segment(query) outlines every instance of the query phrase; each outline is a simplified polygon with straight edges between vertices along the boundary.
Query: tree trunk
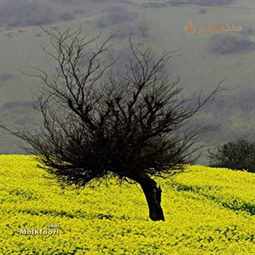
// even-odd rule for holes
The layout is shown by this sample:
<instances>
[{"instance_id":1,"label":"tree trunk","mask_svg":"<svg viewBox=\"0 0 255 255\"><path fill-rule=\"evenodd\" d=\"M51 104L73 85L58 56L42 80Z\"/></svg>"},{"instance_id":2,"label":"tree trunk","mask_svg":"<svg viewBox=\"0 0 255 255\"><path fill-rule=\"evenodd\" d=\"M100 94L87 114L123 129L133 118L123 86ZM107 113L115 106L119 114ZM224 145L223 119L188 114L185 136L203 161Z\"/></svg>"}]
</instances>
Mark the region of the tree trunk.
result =
<instances>
[{"instance_id":1,"label":"tree trunk","mask_svg":"<svg viewBox=\"0 0 255 255\"><path fill-rule=\"evenodd\" d=\"M156 221L160 220L165 221L163 211L161 207L161 190L160 185L158 188L156 182L148 176L146 175L139 175L141 176L137 176L130 178L132 179L139 183L142 188L143 191L148 204L149 212L149 216L151 220Z\"/></svg>"}]
</instances>

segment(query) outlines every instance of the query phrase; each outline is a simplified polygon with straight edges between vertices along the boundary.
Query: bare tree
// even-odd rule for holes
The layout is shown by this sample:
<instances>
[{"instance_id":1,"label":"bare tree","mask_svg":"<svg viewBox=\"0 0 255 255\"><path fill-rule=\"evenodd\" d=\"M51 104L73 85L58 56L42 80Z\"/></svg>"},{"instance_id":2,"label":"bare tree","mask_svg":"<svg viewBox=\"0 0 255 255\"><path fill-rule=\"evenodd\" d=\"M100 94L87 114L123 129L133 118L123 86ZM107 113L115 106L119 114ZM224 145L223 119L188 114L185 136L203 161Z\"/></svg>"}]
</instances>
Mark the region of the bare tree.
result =
<instances>
[{"instance_id":1,"label":"bare tree","mask_svg":"<svg viewBox=\"0 0 255 255\"><path fill-rule=\"evenodd\" d=\"M190 162L198 148L194 147L198 133L193 131L187 132L183 131L187 123L207 102L211 101L219 89L218 85L207 97L198 96L195 103L191 98L181 98L182 88L178 87L179 79L171 81L165 67L171 58L171 54L165 53L159 56L155 56L150 48L142 49L136 46L130 38L129 42L130 58L126 60L124 68L115 68L118 62L110 61L107 57L110 47L111 38L99 43L99 38L88 39L76 31L67 30L63 32L46 31L50 37L53 51L48 53L56 63L56 72L53 76L46 72L39 71L38 76L43 83L44 90L40 98L40 110L43 121L43 128L39 133L23 132L11 132L29 143L32 148L31 152L37 156L42 166L64 183L72 183L83 186L94 178L105 177L109 172L119 177L121 181L126 180L140 184L145 196L149 209L149 217L153 220L164 220L164 215L161 206L161 189L151 177L156 176L164 177L182 170L187 162Z\"/></svg>"}]
</instances>

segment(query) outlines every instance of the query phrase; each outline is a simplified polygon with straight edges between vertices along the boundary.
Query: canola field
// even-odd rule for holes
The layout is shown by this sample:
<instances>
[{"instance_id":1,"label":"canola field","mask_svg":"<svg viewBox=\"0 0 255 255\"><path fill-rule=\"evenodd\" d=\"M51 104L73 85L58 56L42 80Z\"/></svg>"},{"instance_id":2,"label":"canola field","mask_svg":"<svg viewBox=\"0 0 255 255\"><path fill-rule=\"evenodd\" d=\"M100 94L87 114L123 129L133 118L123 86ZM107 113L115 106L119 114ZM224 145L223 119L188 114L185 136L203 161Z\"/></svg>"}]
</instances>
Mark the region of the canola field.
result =
<instances>
[{"instance_id":1,"label":"canola field","mask_svg":"<svg viewBox=\"0 0 255 255\"><path fill-rule=\"evenodd\" d=\"M120 183L113 177L99 181L92 181L87 187L80 190L70 186L64 189L44 170L38 167L34 157L25 155L0 155L0 255L28 255L32 254L49 255L84 255L122 254L143 255L212 255L216 254L229 255L255 255L255 174L245 172L222 169L215 169L203 166L190 166L182 173L165 179L155 178L162 189L162 206L164 210L166 222L154 222L149 220L147 205L140 186L128 183Z\"/></svg>"}]
</instances>

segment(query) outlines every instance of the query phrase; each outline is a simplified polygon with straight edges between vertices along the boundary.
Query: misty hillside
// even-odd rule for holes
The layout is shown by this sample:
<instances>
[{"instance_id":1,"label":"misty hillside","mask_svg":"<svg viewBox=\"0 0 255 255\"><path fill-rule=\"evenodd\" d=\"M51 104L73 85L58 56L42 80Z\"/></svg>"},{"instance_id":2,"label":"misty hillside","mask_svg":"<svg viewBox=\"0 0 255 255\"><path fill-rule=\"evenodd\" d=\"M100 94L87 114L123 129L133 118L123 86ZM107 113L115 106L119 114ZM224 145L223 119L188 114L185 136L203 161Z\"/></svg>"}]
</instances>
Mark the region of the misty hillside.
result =
<instances>
[{"instance_id":1,"label":"misty hillside","mask_svg":"<svg viewBox=\"0 0 255 255\"><path fill-rule=\"evenodd\" d=\"M192 124L206 126L207 130L202 134L200 143L210 146L241 136L253 137L254 132L255 94L254 80L255 60L255 2L251 0L165 0L157 1L135 0L13 0L0 0L0 104L1 122L13 128L38 128L39 115L32 109L41 86L37 79L26 76L22 73L31 73L31 67L37 67L54 73L54 67L51 61L45 55L42 48L48 46L48 39L39 26L54 29L62 29L81 26L85 35L92 36L99 32L105 35L110 33L114 34L115 51L125 59L125 50L126 40L130 34L143 42L159 50L177 51L169 68L173 78L180 75L181 81L180 86L184 87L186 95L190 95L201 90L205 94L212 90L223 79L226 90L213 104L208 105ZM242 26L241 32L229 32L196 34L185 32L185 26L190 21L197 27L220 24ZM0 136L0 153L15 153L24 152L19 147L25 144L1 131Z\"/></svg>"}]
</instances>

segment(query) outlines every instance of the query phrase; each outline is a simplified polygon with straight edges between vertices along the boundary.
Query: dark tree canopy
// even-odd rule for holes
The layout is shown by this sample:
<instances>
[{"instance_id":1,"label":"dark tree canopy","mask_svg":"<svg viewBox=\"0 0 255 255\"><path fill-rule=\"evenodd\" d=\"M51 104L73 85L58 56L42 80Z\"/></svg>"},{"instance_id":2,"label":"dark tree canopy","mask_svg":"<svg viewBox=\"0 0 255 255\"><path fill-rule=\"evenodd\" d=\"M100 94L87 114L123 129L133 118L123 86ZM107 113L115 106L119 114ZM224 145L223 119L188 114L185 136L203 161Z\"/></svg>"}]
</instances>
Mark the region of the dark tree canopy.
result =
<instances>
[{"instance_id":1,"label":"dark tree canopy","mask_svg":"<svg viewBox=\"0 0 255 255\"><path fill-rule=\"evenodd\" d=\"M67 30L63 32L46 31L51 38L51 46L55 50L48 53L56 63L56 74L52 76L41 70L37 76L43 81L44 92L40 98L40 110L43 120L43 128L39 133L17 132L13 133L32 145L32 152L36 155L44 167L54 174L62 181L83 186L92 179L105 176L110 172L122 179L139 182L147 199L151 220L165 220L160 204L161 198L161 190L150 176L164 176L182 170L185 164L191 161L191 157L197 149L193 146L198 135L193 129L188 132L183 131L187 121L193 117L207 102L213 99L219 88L214 89L210 94L202 99L201 95L197 97L196 103L189 98L182 99L182 90L179 86L179 79L172 81L165 70L172 56L168 53L156 56L150 48L142 49L129 39L129 59L124 59L125 64L123 68L118 68L118 59L111 60L107 57L110 50L111 37L100 43L99 37L88 39L76 31Z\"/></svg>"},{"instance_id":2,"label":"dark tree canopy","mask_svg":"<svg viewBox=\"0 0 255 255\"><path fill-rule=\"evenodd\" d=\"M210 161L211 165L211 166L216 167L228 168L236 170L245 170L251 172L255 172L255 142L253 141L249 141L246 139L241 138L243 139L238 139L234 141L228 142L218 146L213 150L209 150L208 153L208 157Z\"/></svg>"}]
</instances>

